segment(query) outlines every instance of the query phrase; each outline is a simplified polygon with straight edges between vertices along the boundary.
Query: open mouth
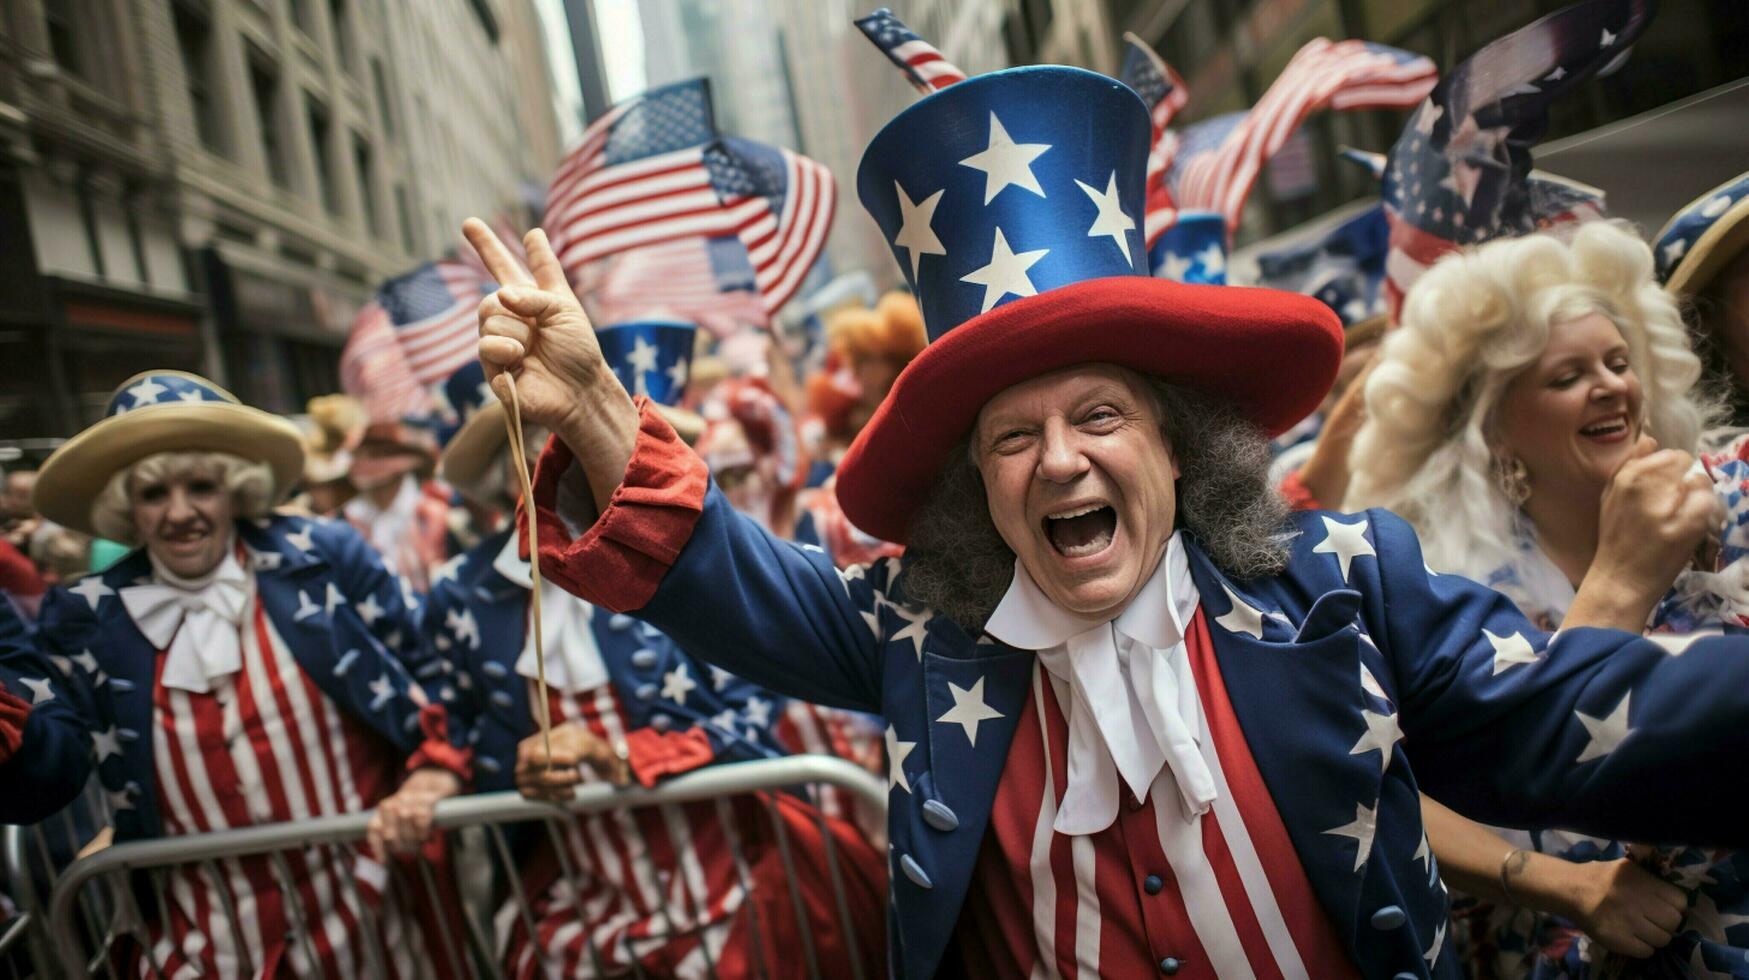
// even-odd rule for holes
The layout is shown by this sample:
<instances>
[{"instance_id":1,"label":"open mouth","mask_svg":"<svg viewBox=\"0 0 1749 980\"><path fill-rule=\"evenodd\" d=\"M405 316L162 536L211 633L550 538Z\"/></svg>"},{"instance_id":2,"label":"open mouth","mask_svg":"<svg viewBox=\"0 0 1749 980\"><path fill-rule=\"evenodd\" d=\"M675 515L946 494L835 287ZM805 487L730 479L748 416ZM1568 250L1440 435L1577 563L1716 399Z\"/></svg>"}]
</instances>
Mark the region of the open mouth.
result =
<instances>
[{"instance_id":1,"label":"open mouth","mask_svg":"<svg viewBox=\"0 0 1749 980\"><path fill-rule=\"evenodd\" d=\"M1581 437L1603 442L1615 442L1626 437L1630 429L1628 417L1624 414L1597 421L1585 426L1579 430Z\"/></svg>"},{"instance_id":2,"label":"open mouth","mask_svg":"<svg viewBox=\"0 0 1749 980\"><path fill-rule=\"evenodd\" d=\"M1091 503L1074 507L1046 516L1043 521L1045 535L1057 553L1068 558L1080 558L1100 553L1112 544L1117 527L1117 518L1114 508L1100 503Z\"/></svg>"}]
</instances>

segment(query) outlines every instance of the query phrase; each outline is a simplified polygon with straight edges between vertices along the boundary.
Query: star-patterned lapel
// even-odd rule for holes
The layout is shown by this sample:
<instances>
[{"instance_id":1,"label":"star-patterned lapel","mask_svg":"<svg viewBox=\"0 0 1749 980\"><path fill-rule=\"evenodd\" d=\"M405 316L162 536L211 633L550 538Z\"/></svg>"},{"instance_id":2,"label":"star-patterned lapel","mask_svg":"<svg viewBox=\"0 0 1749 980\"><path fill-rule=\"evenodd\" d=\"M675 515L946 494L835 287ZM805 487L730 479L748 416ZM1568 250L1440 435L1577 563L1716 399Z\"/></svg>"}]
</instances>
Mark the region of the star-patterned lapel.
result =
<instances>
[{"instance_id":1,"label":"star-patterned lapel","mask_svg":"<svg viewBox=\"0 0 1749 980\"><path fill-rule=\"evenodd\" d=\"M1340 587L1315 598L1296 629L1279 605L1290 596L1249 595L1221 574L1193 540L1187 548L1225 686L1249 748L1316 893L1346 943L1355 944L1382 780L1384 751L1396 749L1385 716L1363 688L1358 594ZM1305 552L1299 560L1329 561L1314 550ZM1333 567L1317 579L1342 580ZM1250 633L1261 627L1262 638Z\"/></svg>"},{"instance_id":2,"label":"star-patterned lapel","mask_svg":"<svg viewBox=\"0 0 1749 980\"><path fill-rule=\"evenodd\" d=\"M125 839L159 834L152 742L153 699L158 653L117 600L100 606L91 646L94 657L75 657L77 670L92 666L93 695L102 711L105 704L121 749L120 755L106 755L97 763L99 779L117 810L117 829ZM151 565L143 550L136 550L102 574L101 581L116 592L151 575Z\"/></svg>"}]
</instances>

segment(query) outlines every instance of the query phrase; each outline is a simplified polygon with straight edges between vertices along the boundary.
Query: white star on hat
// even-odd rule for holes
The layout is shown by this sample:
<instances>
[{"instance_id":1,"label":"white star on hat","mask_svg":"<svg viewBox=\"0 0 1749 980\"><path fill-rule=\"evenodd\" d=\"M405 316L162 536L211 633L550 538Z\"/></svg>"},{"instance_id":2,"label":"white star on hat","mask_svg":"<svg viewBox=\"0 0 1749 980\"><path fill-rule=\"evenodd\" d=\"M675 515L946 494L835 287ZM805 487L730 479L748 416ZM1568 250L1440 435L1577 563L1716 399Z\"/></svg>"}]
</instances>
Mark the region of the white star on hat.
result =
<instances>
[{"instance_id":1,"label":"white star on hat","mask_svg":"<svg viewBox=\"0 0 1749 980\"><path fill-rule=\"evenodd\" d=\"M1574 762L1581 763L1606 756L1613 752L1630 733L1628 718L1631 691L1605 717L1599 718L1575 710L1575 715L1590 735L1590 740Z\"/></svg>"},{"instance_id":2,"label":"white star on hat","mask_svg":"<svg viewBox=\"0 0 1749 980\"><path fill-rule=\"evenodd\" d=\"M1352 559L1361 556L1377 556L1371 543L1364 536L1370 522L1364 519L1352 524L1344 524L1326 516L1321 517L1326 530L1326 538L1312 549L1313 553L1333 554L1337 557L1344 582L1348 580Z\"/></svg>"},{"instance_id":3,"label":"white star on hat","mask_svg":"<svg viewBox=\"0 0 1749 980\"><path fill-rule=\"evenodd\" d=\"M885 733L886 750L889 761L889 792L896 786L904 789L908 794L912 791L903 768L904 761L914 749L917 743L913 741L899 741L894 726L889 724Z\"/></svg>"},{"instance_id":4,"label":"white star on hat","mask_svg":"<svg viewBox=\"0 0 1749 980\"><path fill-rule=\"evenodd\" d=\"M961 725L974 748L980 721L1004 717L1002 713L989 706L985 701L983 694L985 678L980 676L968 691L950 682L948 684L949 691L955 702L954 706L937 719L937 723L952 723Z\"/></svg>"},{"instance_id":5,"label":"white star on hat","mask_svg":"<svg viewBox=\"0 0 1749 980\"><path fill-rule=\"evenodd\" d=\"M1077 179L1075 183L1082 189L1097 208L1097 215L1087 234L1091 237L1109 236L1120 249L1126 262L1131 260L1128 235L1136 226L1136 220L1123 212L1117 188L1115 170L1109 176L1106 189L1102 192Z\"/></svg>"},{"instance_id":6,"label":"white star on hat","mask_svg":"<svg viewBox=\"0 0 1749 980\"><path fill-rule=\"evenodd\" d=\"M946 189L937 191L920 202L913 202L900 184L895 181L902 221L901 228L893 240L894 247L909 249L913 282L918 277L921 257L926 254L946 256L946 249L932 229L933 217Z\"/></svg>"},{"instance_id":7,"label":"white star on hat","mask_svg":"<svg viewBox=\"0 0 1749 980\"><path fill-rule=\"evenodd\" d=\"M1049 144L1015 144L993 111L990 116L990 133L986 149L958 162L963 165L983 171L986 175L984 204L989 204L1007 186L1012 184L1030 191L1042 198L1047 197L1031 169L1031 162L1051 148Z\"/></svg>"},{"instance_id":8,"label":"white star on hat","mask_svg":"<svg viewBox=\"0 0 1749 980\"><path fill-rule=\"evenodd\" d=\"M685 360L677 360L665 370L672 385L677 392L685 388L688 382L688 366Z\"/></svg>"},{"instance_id":9,"label":"white star on hat","mask_svg":"<svg viewBox=\"0 0 1749 980\"><path fill-rule=\"evenodd\" d=\"M159 396L168 390L165 386L154 381L149 377L143 379L135 385L126 390L132 399L132 407L137 408L145 405L154 404L158 401Z\"/></svg>"},{"instance_id":10,"label":"white star on hat","mask_svg":"<svg viewBox=\"0 0 1749 980\"><path fill-rule=\"evenodd\" d=\"M1223 273L1225 269L1225 253L1218 243L1212 243L1196 254L1196 259L1209 274Z\"/></svg>"},{"instance_id":11,"label":"white star on hat","mask_svg":"<svg viewBox=\"0 0 1749 980\"><path fill-rule=\"evenodd\" d=\"M1037 291L1026 271L1049 252L1048 248L1016 253L1011 250L1000 227L996 227L991 259L988 264L961 277L961 281L985 286L985 290L980 312L987 312L1003 297L1010 294L1021 297L1034 296Z\"/></svg>"},{"instance_id":12,"label":"white star on hat","mask_svg":"<svg viewBox=\"0 0 1749 980\"><path fill-rule=\"evenodd\" d=\"M644 376L646 372L653 372L657 370L657 349L640 337L635 340L633 348L627 355L626 362L636 373L634 387L634 394L647 394L647 386Z\"/></svg>"},{"instance_id":13,"label":"white star on hat","mask_svg":"<svg viewBox=\"0 0 1749 980\"><path fill-rule=\"evenodd\" d=\"M1514 666L1537 662L1537 654L1529 641L1519 632L1514 632L1507 636L1498 636L1484 628L1483 633L1494 649L1493 664L1493 674L1497 675Z\"/></svg>"},{"instance_id":14,"label":"white star on hat","mask_svg":"<svg viewBox=\"0 0 1749 980\"><path fill-rule=\"evenodd\" d=\"M1172 252L1167 252L1162 263L1162 276L1166 278L1182 282L1192 263L1191 258Z\"/></svg>"}]
</instances>

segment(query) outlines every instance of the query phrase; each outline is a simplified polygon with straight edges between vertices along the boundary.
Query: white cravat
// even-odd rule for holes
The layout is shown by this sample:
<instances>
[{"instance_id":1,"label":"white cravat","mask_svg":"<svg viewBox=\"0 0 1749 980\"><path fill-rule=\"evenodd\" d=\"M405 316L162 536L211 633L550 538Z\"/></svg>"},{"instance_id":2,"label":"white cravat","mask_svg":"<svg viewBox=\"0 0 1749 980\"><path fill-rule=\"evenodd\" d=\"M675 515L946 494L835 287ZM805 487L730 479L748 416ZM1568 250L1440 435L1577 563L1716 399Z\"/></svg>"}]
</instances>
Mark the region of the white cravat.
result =
<instances>
[{"instance_id":1,"label":"white cravat","mask_svg":"<svg viewBox=\"0 0 1749 980\"><path fill-rule=\"evenodd\" d=\"M594 606L568 592L546 577L541 582L542 621L547 685L569 694L596 688L608 682L609 672L595 639L592 627ZM517 535L511 535L495 559L492 567L507 579L526 589L533 589L530 564L519 557ZM539 676L533 629L527 629L523 649L515 664L517 673L531 679Z\"/></svg>"},{"instance_id":2,"label":"white cravat","mask_svg":"<svg viewBox=\"0 0 1749 980\"><path fill-rule=\"evenodd\" d=\"M1017 560L1013 582L986 625L987 632L1013 647L1035 650L1046 670L1068 684L1073 696L1065 709L1069 727L1067 788L1053 825L1057 832L1078 836L1108 828L1118 815L1120 777L1137 799L1145 799L1162 767L1172 771L1186 818L1207 812L1217 796L1213 777L1197 743L1201 720L1198 694L1184 640L1184 631L1200 600L1179 535L1173 534L1162 561L1134 599L1114 620L1094 623L1067 612L1049 600Z\"/></svg>"},{"instance_id":3,"label":"white cravat","mask_svg":"<svg viewBox=\"0 0 1749 980\"><path fill-rule=\"evenodd\" d=\"M224 558L214 570L193 580L177 576L147 552L154 570L151 583L120 588L119 595L135 624L157 650L168 650L161 678L165 686L196 693L209 693L213 681L236 673L241 667L241 642L239 629L250 590L250 578L236 558L233 546L227 545Z\"/></svg>"}]
</instances>

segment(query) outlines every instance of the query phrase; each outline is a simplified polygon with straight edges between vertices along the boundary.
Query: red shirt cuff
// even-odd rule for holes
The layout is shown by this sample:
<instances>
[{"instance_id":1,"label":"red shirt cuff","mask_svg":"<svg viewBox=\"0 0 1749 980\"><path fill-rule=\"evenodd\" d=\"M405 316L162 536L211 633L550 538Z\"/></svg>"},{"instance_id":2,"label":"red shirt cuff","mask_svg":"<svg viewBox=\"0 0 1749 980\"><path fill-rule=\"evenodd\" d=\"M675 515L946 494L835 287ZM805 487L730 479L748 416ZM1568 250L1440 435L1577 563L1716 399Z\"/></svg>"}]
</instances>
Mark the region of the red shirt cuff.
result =
<instances>
[{"instance_id":1,"label":"red shirt cuff","mask_svg":"<svg viewBox=\"0 0 1749 980\"><path fill-rule=\"evenodd\" d=\"M634 776L641 785L647 788L653 787L662 777L683 773L709 764L715 756L708 737L701 729L692 728L679 732L660 732L647 727L629 732L626 738L629 765Z\"/></svg>"},{"instance_id":2,"label":"red shirt cuff","mask_svg":"<svg viewBox=\"0 0 1749 980\"><path fill-rule=\"evenodd\" d=\"M689 538L702 510L709 479L706 465L678 436L646 396L636 398L640 424L632 458L604 513L574 538L560 511L561 485L575 479L565 474L574 467L574 457L559 437L551 437L536 466L532 494L538 523L541 573L571 593L617 613L639 609L648 603ZM528 555L525 525L520 507L518 523L522 554Z\"/></svg>"},{"instance_id":3,"label":"red shirt cuff","mask_svg":"<svg viewBox=\"0 0 1749 980\"><path fill-rule=\"evenodd\" d=\"M0 687L0 764L10 761L22 743L24 730L31 708L31 702L25 700Z\"/></svg>"},{"instance_id":4,"label":"red shirt cuff","mask_svg":"<svg viewBox=\"0 0 1749 980\"><path fill-rule=\"evenodd\" d=\"M442 705L428 704L421 709L418 722L425 739L407 761L406 768L410 771L429 766L434 766L449 770L465 783L471 780L471 749L457 747L450 742L448 735L447 713Z\"/></svg>"},{"instance_id":5,"label":"red shirt cuff","mask_svg":"<svg viewBox=\"0 0 1749 980\"><path fill-rule=\"evenodd\" d=\"M1295 470L1282 480L1277 490L1285 500L1291 510L1300 511L1324 509L1324 505L1315 497L1305 483L1299 470Z\"/></svg>"}]
</instances>

